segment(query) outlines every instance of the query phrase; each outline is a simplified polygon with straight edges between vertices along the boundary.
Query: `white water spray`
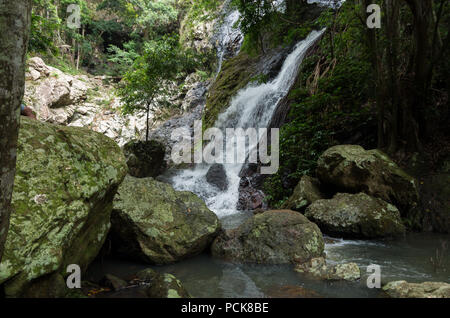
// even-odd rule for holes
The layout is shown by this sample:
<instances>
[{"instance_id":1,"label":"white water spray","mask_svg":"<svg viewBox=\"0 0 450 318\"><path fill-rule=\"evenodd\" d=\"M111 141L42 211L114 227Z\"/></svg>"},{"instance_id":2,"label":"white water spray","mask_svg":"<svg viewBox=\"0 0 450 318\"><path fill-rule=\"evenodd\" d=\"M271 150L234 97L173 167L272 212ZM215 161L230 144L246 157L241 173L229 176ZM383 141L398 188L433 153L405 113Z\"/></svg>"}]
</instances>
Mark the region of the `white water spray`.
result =
<instances>
[{"instance_id":1,"label":"white water spray","mask_svg":"<svg viewBox=\"0 0 450 318\"><path fill-rule=\"evenodd\" d=\"M287 56L277 77L268 83L260 84L250 84L245 88L239 91L231 101L230 105L224 113L220 114L214 126L220 129L241 127L245 129L249 127L260 128L267 127L276 108L281 99L286 96L294 82L299 67L308 50L319 38L325 30L317 31L312 31L307 38L297 44L292 52ZM220 217L238 212L236 208L239 196L239 185L240 179L239 174L244 164L224 164L229 186L226 191L221 191L208 183L206 179L206 174L211 165L199 164L193 169L183 170L171 180L175 189L192 191L204 199L208 207Z\"/></svg>"},{"instance_id":2,"label":"white water spray","mask_svg":"<svg viewBox=\"0 0 450 318\"><path fill-rule=\"evenodd\" d=\"M236 25L236 24L240 17L240 13L236 8L235 10L226 15L217 35L218 39L217 48L218 66L217 71L217 75L220 71L227 52L230 50L230 46L234 46L240 48L244 37L240 29ZM237 48L236 52L231 53L237 54L239 50Z\"/></svg>"}]
</instances>

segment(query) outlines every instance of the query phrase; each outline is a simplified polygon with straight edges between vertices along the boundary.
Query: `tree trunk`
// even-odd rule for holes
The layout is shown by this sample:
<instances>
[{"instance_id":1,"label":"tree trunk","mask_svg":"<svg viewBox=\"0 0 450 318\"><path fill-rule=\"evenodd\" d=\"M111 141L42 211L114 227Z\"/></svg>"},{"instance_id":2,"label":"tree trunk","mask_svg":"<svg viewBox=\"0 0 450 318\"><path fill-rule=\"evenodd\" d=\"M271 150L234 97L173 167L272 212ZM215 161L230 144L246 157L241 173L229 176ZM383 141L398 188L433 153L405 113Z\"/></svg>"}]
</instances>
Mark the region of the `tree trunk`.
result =
<instances>
[{"instance_id":1,"label":"tree trunk","mask_svg":"<svg viewBox=\"0 0 450 318\"><path fill-rule=\"evenodd\" d=\"M371 0L361 0L361 16L363 17L362 22L366 31L366 42L370 59L372 65L374 86L375 90L374 94L377 108L377 127L378 125L377 134L378 148L383 148L386 146L385 108L385 103L386 103L383 92L383 87L384 81L382 77L383 72L382 71L381 54L379 54L378 42L377 38L376 29L370 29L365 26L366 20L368 16L366 9L371 3Z\"/></svg>"},{"instance_id":2,"label":"tree trunk","mask_svg":"<svg viewBox=\"0 0 450 318\"><path fill-rule=\"evenodd\" d=\"M146 118L146 141L148 141L149 133L149 115L150 107L150 103L147 103Z\"/></svg>"},{"instance_id":3,"label":"tree trunk","mask_svg":"<svg viewBox=\"0 0 450 318\"><path fill-rule=\"evenodd\" d=\"M2 256L7 233L9 226L9 219L12 208L11 201L15 172L19 119L19 114L20 104L23 97L24 89L25 58L28 40L31 15L31 0L0 0L0 116L0 224L0 262Z\"/></svg>"},{"instance_id":4,"label":"tree trunk","mask_svg":"<svg viewBox=\"0 0 450 318\"><path fill-rule=\"evenodd\" d=\"M413 151L421 150L422 146L419 140L426 121L424 110L426 103L428 89L427 84L427 71L429 70L430 56L429 30L432 14L432 0L406 0L414 17L414 29L415 51L414 64L415 62L414 87L414 98L411 106L410 113L411 124L407 129L406 133L408 145L408 150Z\"/></svg>"},{"instance_id":5,"label":"tree trunk","mask_svg":"<svg viewBox=\"0 0 450 318\"><path fill-rule=\"evenodd\" d=\"M386 0L386 24L387 46L387 52L386 54L387 58L388 80L384 82L387 85L389 94L390 102L389 117L387 120L386 126L388 127L387 132L388 136L384 139L387 140L387 148L389 153L394 153L398 147L398 139L399 137L398 130L400 102L401 102L399 87L398 57L399 35L399 2L395 0Z\"/></svg>"}]
</instances>

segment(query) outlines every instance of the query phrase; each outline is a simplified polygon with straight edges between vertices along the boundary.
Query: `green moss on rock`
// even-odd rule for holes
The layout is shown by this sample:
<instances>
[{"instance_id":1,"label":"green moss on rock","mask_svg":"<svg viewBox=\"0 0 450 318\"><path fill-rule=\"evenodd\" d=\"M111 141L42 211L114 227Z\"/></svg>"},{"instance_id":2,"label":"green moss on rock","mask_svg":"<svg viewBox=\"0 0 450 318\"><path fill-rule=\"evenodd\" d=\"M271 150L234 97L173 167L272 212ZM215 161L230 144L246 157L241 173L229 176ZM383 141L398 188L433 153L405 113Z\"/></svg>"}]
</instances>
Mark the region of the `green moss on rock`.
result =
<instances>
[{"instance_id":1,"label":"green moss on rock","mask_svg":"<svg viewBox=\"0 0 450 318\"><path fill-rule=\"evenodd\" d=\"M419 200L418 187L417 181L401 169L384 153L377 149L367 151L359 145L337 145L326 150L321 156L318 161L317 172L317 176L324 185L331 187L338 192L347 192L354 193L363 192L375 197L380 198L395 205L400 211L403 217L407 219L417 218L417 208Z\"/></svg>"},{"instance_id":2,"label":"green moss on rock","mask_svg":"<svg viewBox=\"0 0 450 318\"><path fill-rule=\"evenodd\" d=\"M221 70L216 79L211 87L207 96L203 119L203 128L204 130L213 126L219 115L221 113L227 108L233 96L235 96L238 91L246 86L256 74L255 63L257 59L242 51L238 55L227 60L223 64Z\"/></svg>"},{"instance_id":3,"label":"green moss on rock","mask_svg":"<svg viewBox=\"0 0 450 318\"><path fill-rule=\"evenodd\" d=\"M64 279L67 275L66 268L68 264L79 264L83 270L96 256L102 245L109 229L113 197L127 170L123 153L113 141L98 133L81 128L56 126L22 117L18 145L17 169L13 197L13 205L15 209L11 216L10 225L5 252L0 269L0 284L4 283L6 296L35 296L42 297L63 296L66 290Z\"/></svg>"},{"instance_id":4,"label":"green moss on rock","mask_svg":"<svg viewBox=\"0 0 450 318\"><path fill-rule=\"evenodd\" d=\"M287 210L281 210L277 211L268 211L254 216L248 220L236 229L223 232L217 237L212 246L212 252L213 256L222 258L233 261L244 262L275 264L304 262L313 257L317 257L322 256L324 249L324 243L322 234L317 225L311 222L305 217L298 212Z\"/></svg>"},{"instance_id":5,"label":"green moss on rock","mask_svg":"<svg viewBox=\"0 0 450 318\"><path fill-rule=\"evenodd\" d=\"M290 197L282 206L283 209L289 209L294 210L299 212L303 212L307 206L316 201L325 198L324 194L321 193L320 189L320 185L318 180L305 175L301 179L295 188L293 193Z\"/></svg>"},{"instance_id":6,"label":"green moss on rock","mask_svg":"<svg viewBox=\"0 0 450 318\"><path fill-rule=\"evenodd\" d=\"M216 235L220 228L220 223L217 217L198 196L190 192L175 191L170 185L150 178L135 178L128 175L122 184L114 201L114 207L111 220L112 224L112 234L114 249L121 255L139 259L152 264L162 264L171 263L200 253L209 245Z\"/></svg>"},{"instance_id":7,"label":"green moss on rock","mask_svg":"<svg viewBox=\"0 0 450 318\"><path fill-rule=\"evenodd\" d=\"M364 193L354 194L337 193L332 199L317 200L306 209L305 216L318 225L324 233L341 237L358 238L375 238L401 236L405 234L405 229L400 217L400 214L396 207L378 198L374 198Z\"/></svg>"}]
</instances>

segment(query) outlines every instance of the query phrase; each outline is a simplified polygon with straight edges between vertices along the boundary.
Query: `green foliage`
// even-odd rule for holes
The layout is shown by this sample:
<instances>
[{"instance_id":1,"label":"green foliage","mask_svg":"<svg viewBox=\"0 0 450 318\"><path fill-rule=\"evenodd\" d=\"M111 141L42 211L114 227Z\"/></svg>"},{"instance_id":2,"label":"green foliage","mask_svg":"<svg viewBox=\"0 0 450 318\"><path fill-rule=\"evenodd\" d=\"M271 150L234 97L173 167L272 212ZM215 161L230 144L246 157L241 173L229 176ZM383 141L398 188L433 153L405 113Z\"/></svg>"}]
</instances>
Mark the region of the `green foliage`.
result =
<instances>
[{"instance_id":1,"label":"green foliage","mask_svg":"<svg viewBox=\"0 0 450 318\"><path fill-rule=\"evenodd\" d=\"M171 81L175 80L184 73L193 71L198 64L197 56L191 51L183 49L180 45L177 36L168 36L160 39L146 42L143 55L136 58L132 65L130 70L126 73L123 79L124 85L117 90L124 103L123 113L132 113L140 109L148 109L151 103L155 102L158 106L162 107L168 104L166 97L169 93L167 84ZM157 101L154 97L158 97Z\"/></svg>"},{"instance_id":2,"label":"green foliage","mask_svg":"<svg viewBox=\"0 0 450 318\"><path fill-rule=\"evenodd\" d=\"M245 35L242 50L252 55L264 53L266 48L274 47L282 45L287 46L291 45L305 38L311 31L314 25L314 21L322 10L314 5L308 5L306 1L298 0L290 0L285 1L285 8L275 1L268 1L260 0L256 1L250 0L233 0L234 5L239 9L241 16L239 23L241 29Z\"/></svg>"},{"instance_id":3,"label":"green foliage","mask_svg":"<svg viewBox=\"0 0 450 318\"><path fill-rule=\"evenodd\" d=\"M280 136L280 168L278 173L266 179L264 186L264 190L270 205L279 207L289 196L302 175L314 175L318 157L328 148L345 140L352 138L356 131L360 131L365 127L374 127L374 114L368 103L371 80L370 64L366 55L360 47L359 29L351 26L356 17L343 13L336 21L336 27L343 30L330 42L327 33L320 42L319 51L304 60L299 77L289 96L290 110L286 124L281 127ZM366 133L364 143L370 145L375 144L375 129ZM322 14L320 21L328 22L335 17L328 11Z\"/></svg>"},{"instance_id":4,"label":"green foliage","mask_svg":"<svg viewBox=\"0 0 450 318\"><path fill-rule=\"evenodd\" d=\"M123 44L123 49L120 48L114 45L112 45L108 48L109 56L108 60L116 64L121 69L121 73L127 70L132 66L134 62L139 56L137 49L137 45L135 41L131 41Z\"/></svg>"},{"instance_id":5,"label":"green foliage","mask_svg":"<svg viewBox=\"0 0 450 318\"><path fill-rule=\"evenodd\" d=\"M157 1L139 0L105 0L96 8L99 10L107 10L117 15L127 25L135 32L144 34L146 38L156 35L163 35L169 30L174 30L174 26L177 22L178 12L176 5L176 0L161 0Z\"/></svg>"}]
</instances>

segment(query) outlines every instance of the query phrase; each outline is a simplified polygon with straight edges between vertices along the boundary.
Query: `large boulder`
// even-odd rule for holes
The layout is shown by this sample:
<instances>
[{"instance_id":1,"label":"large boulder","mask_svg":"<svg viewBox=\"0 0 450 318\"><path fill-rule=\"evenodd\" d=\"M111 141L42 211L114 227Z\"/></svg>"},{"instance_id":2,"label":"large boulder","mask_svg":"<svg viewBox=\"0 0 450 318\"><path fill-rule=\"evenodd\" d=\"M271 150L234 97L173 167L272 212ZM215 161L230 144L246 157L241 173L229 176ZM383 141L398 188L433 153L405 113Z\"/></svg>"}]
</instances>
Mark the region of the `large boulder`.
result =
<instances>
[{"instance_id":1,"label":"large boulder","mask_svg":"<svg viewBox=\"0 0 450 318\"><path fill-rule=\"evenodd\" d=\"M124 145L123 149L127 162L129 173L132 176L141 178L148 177L156 177L165 171L166 165L164 160L165 152L165 146L161 143L155 140L150 140L148 141L132 141Z\"/></svg>"},{"instance_id":2,"label":"large boulder","mask_svg":"<svg viewBox=\"0 0 450 318\"><path fill-rule=\"evenodd\" d=\"M58 69L45 64L40 57L32 57L27 62L26 81L23 102L36 113L37 117L41 121L76 127L85 127L105 135L113 139L121 146L130 141L141 138L145 133L147 118L146 112L141 110L133 114L124 115L119 111L122 107L122 100L114 94L113 78L106 76L95 76L83 74L74 75L65 73ZM150 112L149 117L154 125L159 124L154 113ZM183 100L180 95L179 100Z\"/></svg>"},{"instance_id":3,"label":"large boulder","mask_svg":"<svg viewBox=\"0 0 450 318\"><path fill-rule=\"evenodd\" d=\"M320 188L320 183L317 179L305 175L301 179L295 188L293 193L287 201L283 204L282 208L294 210L300 212L304 212L307 206L316 201L321 199L325 199L325 195L321 193Z\"/></svg>"},{"instance_id":4,"label":"large boulder","mask_svg":"<svg viewBox=\"0 0 450 318\"><path fill-rule=\"evenodd\" d=\"M334 236L353 238L375 238L400 236L405 233L405 229L400 217L400 214L396 207L378 198L372 197L364 193L354 194L338 193L331 199L317 200L306 209L305 216L318 225L324 233Z\"/></svg>"},{"instance_id":5,"label":"large boulder","mask_svg":"<svg viewBox=\"0 0 450 318\"><path fill-rule=\"evenodd\" d=\"M58 69L46 65L40 57L34 57L28 60L28 69L26 75L27 83L26 88L25 99L34 109L37 113L39 119L56 123L67 124L68 120L74 113L75 108L74 105L82 101L86 100L89 85L75 77L64 73ZM71 106L65 110L65 106Z\"/></svg>"},{"instance_id":6,"label":"large boulder","mask_svg":"<svg viewBox=\"0 0 450 318\"><path fill-rule=\"evenodd\" d=\"M433 282L413 283L409 283L405 281L393 281L383 286L383 291L388 295L393 298L450 298L450 284L442 282Z\"/></svg>"},{"instance_id":7,"label":"large boulder","mask_svg":"<svg viewBox=\"0 0 450 318\"><path fill-rule=\"evenodd\" d=\"M11 214L10 225L5 251L0 268L0 284L4 283L4 289L7 296L53 297L64 296L66 290L64 278L68 275L66 267L70 264L78 264L83 271L97 255L102 246L110 227L110 216L113 198L127 171L125 159L121 150L113 141L102 135L83 128L61 127L22 117L19 136L17 166L13 196L13 204L15 211Z\"/></svg>"},{"instance_id":8,"label":"large boulder","mask_svg":"<svg viewBox=\"0 0 450 318\"><path fill-rule=\"evenodd\" d=\"M419 200L417 181L397 166L386 154L379 150L365 150L361 146L355 145L339 145L330 148L323 153L319 158L316 172L321 182L328 186L332 187L338 192L349 192L353 193L364 192L372 196L380 198L397 206L401 212L403 216L407 216L409 211L415 207Z\"/></svg>"},{"instance_id":9,"label":"large boulder","mask_svg":"<svg viewBox=\"0 0 450 318\"><path fill-rule=\"evenodd\" d=\"M233 261L244 262L275 264L304 262L313 257L322 256L324 249L324 243L322 234L317 226L301 214L297 212L288 210L281 210L277 211L267 211L253 216L236 229L224 231L214 240L212 247L212 252L213 256Z\"/></svg>"},{"instance_id":10,"label":"large boulder","mask_svg":"<svg viewBox=\"0 0 450 318\"><path fill-rule=\"evenodd\" d=\"M226 172L223 165L221 164L213 164L208 170L206 175L206 179L208 183L215 186L219 189L223 191L225 191L228 187L228 182Z\"/></svg>"},{"instance_id":11,"label":"large boulder","mask_svg":"<svg viewBox=\"0 0 450 318\"><path fill-rule=\"evenodd\" d=\"M114 206L111 218L113 250L118 254L123 256L141 260L153 264L163 264L172 263L200 253L207 248L220 229L220 223L216 215L208 209L204 202L195 194L185 191L176 191L168 184L157 181L152 178L138 178L127 176L119 189L114 201Z\"/></svg>"}]
</instances>

